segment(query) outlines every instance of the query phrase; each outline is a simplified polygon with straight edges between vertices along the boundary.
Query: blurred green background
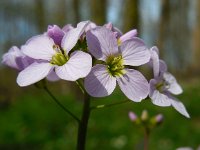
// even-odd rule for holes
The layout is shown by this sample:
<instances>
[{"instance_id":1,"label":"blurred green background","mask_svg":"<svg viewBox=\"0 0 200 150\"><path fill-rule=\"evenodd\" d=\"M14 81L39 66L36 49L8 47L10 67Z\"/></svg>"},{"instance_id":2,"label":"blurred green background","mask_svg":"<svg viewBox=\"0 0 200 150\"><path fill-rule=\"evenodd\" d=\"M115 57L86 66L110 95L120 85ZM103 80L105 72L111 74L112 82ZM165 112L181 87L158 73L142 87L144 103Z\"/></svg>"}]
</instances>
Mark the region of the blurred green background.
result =
<instances>
[{"instance_id":1,"label":"blurred green background","mask_svg":"<svg viewBox=\"0 0 200 150\"><path fill-rule=\"evenodd\" d=\"M131 123L128 117L128 111L133 111L140 115L143 109L147 109L152 116L161 113L164 115L164 121L162 125L154 130L150 137L150 150L171 150L181 147L188 146L196 148L200 145L200 66L200 0L91 0L1 0L0 3L0 57L13 45L19 46L23 44L32 36L45 32L49 24L56 24L61 27L69 23L74 25L80 21L85 20L90 20L102 25L110 21L124 32L134 28L138 28L139 37L143 38L149 47L155 45L159 46L161 58L167 62L170 72L172 72L183 87L184 93L178 97L185 105L191 115L191 119L187 119L182 116L172 108L163 108L155 106L149 101L144 101L140 103L131 102L107 108L92 111L89 122L86 149L91 150L95 149L116 150L118 149L125 150L133 149L140 150L142 145L143 137L143 131ZM0 64L0 150L54 150L75 149L76 142L77 126L76 122L54 103L51 99L44 91L33 86L22 88L18 87L16 83L17 72ZM80 117L82 104L82 96L79 90L73 82L59 81L54 83L48 83L49 88L63 104ZM96 100L92 100L92 106L116 102L127 99L117 88L112 96Z\"/></svg>"}]
</instances>

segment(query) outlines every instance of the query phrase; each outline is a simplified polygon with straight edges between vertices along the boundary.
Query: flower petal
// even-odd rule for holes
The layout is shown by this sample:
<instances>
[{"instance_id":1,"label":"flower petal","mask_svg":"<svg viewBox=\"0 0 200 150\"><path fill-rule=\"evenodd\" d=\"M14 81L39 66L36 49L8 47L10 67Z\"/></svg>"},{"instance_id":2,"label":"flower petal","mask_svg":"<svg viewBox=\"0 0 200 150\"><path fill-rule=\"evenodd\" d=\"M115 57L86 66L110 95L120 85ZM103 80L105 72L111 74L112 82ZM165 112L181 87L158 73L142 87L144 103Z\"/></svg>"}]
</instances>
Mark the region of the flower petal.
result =
<instances>
[{"instance_id":1,"label":"flower petal","mask_svg":"<svg viewBox=\"0 0 200 150\"><path fill-rule=\"evenodd\" d=\"M118 29L119 28L113 27L112 31L116 33L116 37L118 38L122 36L122 32Z\"/></svg>"},{"instance_id":2,"label":"flower petal","mask_svg":"<svg viewBox=\"0 0 200 150\"><path fill-rule=\"evenodd\" d=\"M61 45L61 41L64 35L64 31L62 30L61 29L59 26L55 25L52 26L50 25L49 24L47 32L48 36L52 38L54 40L55 44L56 44L60 46Z\"/></svg>"},{"instance_id":3,"label":"flower petal","mask_svg":"<svg viewBox=\"0 0 200 150\"><path fill-rule=\"evenodd\" d=\"M87 76L91 69L92 65L92 59L90 55L84 52L80 51L76 51L71 54L70 58L67 63L62 66L57 66L55 69L56 74L62 79L70 81L74 81L80 78Z\"/></svg>"},{"instance_id":4,"label":"flower petal","mask_svg":"<svg viewBox=\"0 0 200 150\"><path fill-rule=\"evenodd\" d=\"M161 74L162 74L167 71L167 67L166 63L162 60L159 60L159 70Z\"/></svg>"},{"instance_id":5,"label":"flower petal","mask_svg":"<svg viewBox=\"0 0 200 150\"><path fill-rule=\"evenodd\" d=\"M113 28L113 24L111 22L107 22L109 23L104 24L104 27L108 28L110 30L114 29Z\"/></svg>"},{"instance_id":6,"label":"flower petal","mask_svg":"<svg viewBox=\"0 0 200 150\"><path fill-rule=\"evenodd\" d=\"M133 69L126 69L126 74L120 77L117 77L117 81L120 87L120 88L125 95L131 100L137 102L139 102L146 98L149 93L149 85L147 81L143 75L140 72Z\"/></svg>"},{"instance_id":7,"label":"flower petal","mask_svg":"<svg viewBox=\"0 0 200 150\"><path fill-rule=\"evenodd\" d=\"M80 22L77 26L78 27L70 30L69 30L63 38L61 43L61 47L67 52L67 55L69 51L75 46L78 41L80 37L83 33L85 29L89 23L89 21L82 21L84 22Z\"/></svg>"},{"instance_id":8,"label":"flower petal","mask_svg":"<svg viewBox=\"0 0 200 150\"><path fill-rule=\"evenodd\" d=\"M168 96L168 95L161 93L157 90L156 91L156 86L155 88L157 81L155 79L151 79L150 81L150 85L149 96L150 97L153 104L155 105L164 107L169 106L171 105L171 101Z\"/></svg>"},{"instance_id":9,"label":"flower petal","mask_svg":"<svg viewBox=\"0 0 200 150\"><path fill-rule=\"evenodd\" d=\"M21 71L25 69L27 67L34 62L36 61L34 59L27 56L21 56L23 57L18 57L16 58L16 62L18 66L19 71Z\"/></svg>"},{"instance_id":10,"label":"flower petal","mask_svg":"<svg viewBox=\"0 0 200 150\"><path fill-rule=\"evenodd\" d=\"M91 96L96 97L102 97L110 95L114 90L116 86L116 78L112 77L108 72L106 66L101 64L98 64L94 66L89 74L85 79L84 84L86 90Z\"/></svg>"},{"instance_id":11,"label":"flower petal","mask_svg":"<svg viewBox=\"0 0 200 150\"><path fill-rule=\"evenodd\" d=\"M12 68L14 68L18 70L19 70L19 67L17 63L16 62L16 58L21 57L25 56L24 55L20 50L18 47L14 46L10 48L8 52L4 54L2 58L3 58L2 63Z\"/></svg>"},{"instance_id":12,"label":"flower petal","mask_svg":"<svg viewBox=\"0 0 200 150\"><path fill-rule=\"evenodd\" d=\"M187 111L185 107L182 102L181 102L175 98L173 97L172 96L172 100L171 103L172 101L172 106L180 113L185 116L185 117L190 118L190 116Z\"/></svg>"},{"instance_id":13,"label":"flower petal","mask_svg":"<svg viewBox=\"0 0 200 150\"><path fill-rule=\"evenodd\" d=\"M47 78L48 81L52 81L52 82L60 80L60 79L57 75L53 69L49 72L49 73L46 78Z\"/></svg>"},{"instance_id":14,"label":"flower petal","mask_svg":"<svg viewBox=\"0 0 200 150\"><path fill-rule=\"evenodd\" d=\"M35 83L41 80L47 76L53 67L50 63L39 63L35 62L29 66L19 73L17 78L17 82L19 86L27 86Z\"/></svg>"},{"instance_id":15,"label":"flower petal","mask_svg":"<svg viewBox=\"0 0 200 150\"><path fill-rule=\"evenodd\" d=\"M108 56L115 55L119 53L118 51L117 40L113 32L108 29L105 27L98 27L96 28L91 30L86 33L86 37L89 51L95 58L101 60L105 61Z\"/></svg>"},{"instance_id":16,"label":"flower petal","mask_svg":"<svg viewBox=\"0 0 200 150\"><path fill-rule=\"evenodd\" d=\"M113 26L114 25L110 22L108 22L108 23L103 25L103 27L105 27L113 32L115 36L117 39L122 36L122 32L117 28Z\"/></svg>"},{"instance_id":17,"label":"flower petal","mask_svg":"<svg viewBox=\"0 0 200 150\"><path fill-rule=\"evenodd\" d=\"M165 72L164 74L163 72L163 77L164 79L167 83L169 87L166 89L173 94L177 95L182 93L183 91L181 87L177 82L174 76L171 74L167 72Z\"/></svg>"},{"instance_id":18,"label":"flower petal","mask_svg":"<svg viewBox=\"0 0 200 150\"><path fill-rule=\"evenodd\" d=\"M72 29L74 29L74 27L70 24L65 25L62 29L65 33L66 33Z\"/></svg>"},{"instance_id":19,"label":"flower petal","mask_svg":"<svg viewBox=\"0 0 200 150\"><path fill-rule=\"evenodd\" d=\"M152 61L154 77L158 77L159 75L159 69L160 71L159 67L160 67L159 63L158 48L155 46L151 48L150 51L151 57L150 61Z\"/></svg>"},{"instance_id":20,"label":"flower petal","mask_svg":"<svg viewBox=\"0 0 200 150\"><path fill-rule=\"evenodd\" d=\"M120 37L119 39L121 43L126 41L127 40L134 38L137 34L137 30L136 29L132 29L134 30L131 30Z\"/></svg>"},{"instance_id":21,"label":"flower petal","mask_svg":"<svg viewBox=\"0 0 200 150\"><path fill-rule=\"evenodd\" d=\"M85 29L85 33L86 32L98 26L94 23L92 22L90 22Z\"/></svg>"},{"instance_id":22,"label":"flower petal","mask_svg":"<svg viewBox=\"0 0 200 150\"><path fill-rule=\"evenodd\" d=\"M122 51L122 56L124 60L124 64L127 65L135 66L139 66L148 62L149 62L150 58L150 53L148 49L145 45L143 41L140 39L135 37L130 40L128 40L122 43L120 47L121 53Z\"/></svg>"},{"instance_id":23,"label":"flower petal","mask_svg":"<svg viewBox=\"0 0 200 150\"><path fill-rule=\"evenodd\" d=\"M47 60L51 60L53 55L55 54L55 50L54 52L53 48L54 43L53 39L52 39L46 35L37 35L39 36L35 36L28 40L25 45L21 47L23 53L32 58L37 59Z\"/></svg>"}]
</instances>

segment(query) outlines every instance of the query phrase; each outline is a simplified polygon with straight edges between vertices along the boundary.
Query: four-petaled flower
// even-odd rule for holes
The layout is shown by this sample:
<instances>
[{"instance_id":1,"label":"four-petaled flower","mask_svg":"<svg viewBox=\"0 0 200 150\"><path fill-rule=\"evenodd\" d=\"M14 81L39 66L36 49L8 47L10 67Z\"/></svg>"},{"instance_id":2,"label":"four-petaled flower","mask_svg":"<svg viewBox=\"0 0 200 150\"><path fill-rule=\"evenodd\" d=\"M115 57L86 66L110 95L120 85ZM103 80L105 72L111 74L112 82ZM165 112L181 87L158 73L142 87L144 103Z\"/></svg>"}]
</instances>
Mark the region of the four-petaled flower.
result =
<instances>
[{"instance_id":1,"label":"four-petaled flower","mask_svg":"<svg viewBox=\"0 0 200 150\"><path fill-rule=\"evenodd\" d=\"M86 33L86 37L88 45L88 49L91 54L97 59L103 61L104 64L98 64L94 66L89 74L85 79L84 85L86 90L91 96L98 97L108 96L112 93L116 86L116 81L120 88L125 95L130 99L136 102L140 102L142 99L146 98L149 92L149 84L145 78L140 72L133 69L129 69L128 66L139 66L148 62L150 58L150 54L148 49L142 40L136 37L125 41L118 47L117 39L114 35L113 32L105 27L98 27L91 30Z\"/></svg>"},{"instance_id":2,"label":"four-petaled flower","mask_svg":"<svg viewBox=\"0 0 200 150\"><path fill-rule=\"evenodd\" d=\"M37 61L33 63L22 71L19 74L17 78L17 83L21 86L26 86L37 82L44 78L54 69L58 77L65 80L74 81L80 78L84 77L90 72L92 65L92 59L90 55L84 52L80 51L75 51L71 53L70 52L77 42L80 37L84 31L89 22L82 22L77 25L77 28L71 29L63 38L61 42L61 48L59 45L55 44L54 40L45 34L36 36L27 41L27 42L22 48L22 52L26 55L37 60Z\"/></svg>"},{"instance_id":3,"label":"four-petaled flower","mask_svg":"<svg viewBox=\"0 0 200 150\"><path fill-rule=\"evenodd\" d=\"M171 105L180 113L185 116L189 118L190 117L182 102L180 102L180 101L171 95L175 94L173 95L178 95L182 93L182 89L180 85L177 82L174 76L168 72L167 73L167 68L165 63L161 60L159 60L157 47L153 47L150 51L151 51L152 61L154 73L154 79L151 79L150 82L150 87L149 96L151 99L153 104L160 106L171 106Z\"/></svg>"}]
</instances>

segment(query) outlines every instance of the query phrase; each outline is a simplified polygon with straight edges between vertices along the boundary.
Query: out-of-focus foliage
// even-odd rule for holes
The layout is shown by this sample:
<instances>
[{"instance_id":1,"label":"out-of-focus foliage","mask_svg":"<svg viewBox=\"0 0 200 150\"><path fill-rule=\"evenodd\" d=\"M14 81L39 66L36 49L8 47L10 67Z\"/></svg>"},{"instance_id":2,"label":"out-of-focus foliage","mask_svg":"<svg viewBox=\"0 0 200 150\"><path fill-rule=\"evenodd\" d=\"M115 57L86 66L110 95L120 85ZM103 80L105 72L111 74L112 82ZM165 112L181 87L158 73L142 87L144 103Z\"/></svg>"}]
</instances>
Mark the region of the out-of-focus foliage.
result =
<instances>
[{"instance_id":1,"label":"out-of-focus foliage","mask_svg":"<svg viewBox=\"0 0 200 150\"><path fill-rule=\"evenodd\" d=\"M197 147L199 143L200 128L199 127L200 122L199 115L200 96L199 94L200 86L195 86L191 84L184 87L185 91L184 95L178 97L183 101L192 117L190 120L187 119L179 114L172 108L162 108L154 106L149 100L144 101L141 103L135 103L131 102L107 108L93 110L89 122L89 127L87 141L87 149L109 149L141 149L143 138L143 131L131 122L128 117L128 113L130 110L135 112L140 115L143 109L147 109L151 116L161 112L164 115L165 119L163 123L160 127L154 129L150 137L150 149L163 150L168 150L183 146ZM18 97L16 102L12 104L12 106L6 109L1 109L0 122L1 122L0 129L0 149L39 149L43 150L56 149L75 149L77 126L76 122L54 103L49 96L38 89L32 87L32 90L37 91L37 95L29 89L28 93ZM73 95L61 95L54 90L53 91L55 94L61 101L64 105L75 112L79 116L81 112L80 108L81 102L76 100ZM105 98L101 100L96 100L92 101L92 105L111 103L124 100L124 97L119 90L114 92L113 96ZM199 81L195 81L195 83L200 83Z\"/></svg>"}]
</instances>

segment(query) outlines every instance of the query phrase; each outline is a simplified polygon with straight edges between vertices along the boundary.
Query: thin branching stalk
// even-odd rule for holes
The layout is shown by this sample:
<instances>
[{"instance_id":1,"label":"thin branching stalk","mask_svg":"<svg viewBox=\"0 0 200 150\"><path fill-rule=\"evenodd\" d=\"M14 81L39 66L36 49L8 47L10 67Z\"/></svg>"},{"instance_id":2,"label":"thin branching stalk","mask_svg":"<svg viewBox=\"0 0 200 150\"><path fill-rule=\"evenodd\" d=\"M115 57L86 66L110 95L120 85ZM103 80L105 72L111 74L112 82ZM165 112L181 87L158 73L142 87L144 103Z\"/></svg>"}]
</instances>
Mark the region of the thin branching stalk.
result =
<instances>
[{"instance_id":1,"label":"thin branching stalk","mask_svg":"<svg viewBox=\"0 0 200 150\"><path fill-rule=\"evenodd\" d=\"M108 104L106 104L94 106L90 108L91 110L96 109L98 109L110 107L121 104L129 102L132 102L129 100L124 100L119 102Z\"/></svg>"},{"instance_id":2,"label":"thin branching stalk","mask_svg":"<svg viewBox=\"0 0 200 150\"><path fill-rule=\"evenodd\" d=\"M56 103L57 105L61 107L64 111L72 117L79 123L80 123L80 119L77 117L70 111L64 106L60 103L58 99L54 96L48 88L49 87L45 86L44 89L48 94Z\"/></svg>"},{"instance_id":3,"label":"thin branching stalk","mask_svg":"<svg viewBox=\"0 0 200 150\"><path fill-rule=\"evenodd\" d=\"M150 132L149 128L146 127L144 130L145 130L144 133L144 150L148 150L149 148L149 138Z\"/></svg>"}]
</instances>

